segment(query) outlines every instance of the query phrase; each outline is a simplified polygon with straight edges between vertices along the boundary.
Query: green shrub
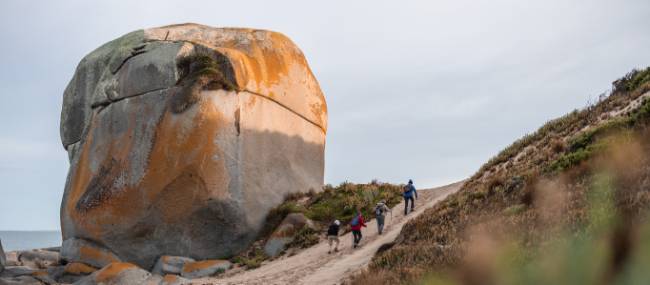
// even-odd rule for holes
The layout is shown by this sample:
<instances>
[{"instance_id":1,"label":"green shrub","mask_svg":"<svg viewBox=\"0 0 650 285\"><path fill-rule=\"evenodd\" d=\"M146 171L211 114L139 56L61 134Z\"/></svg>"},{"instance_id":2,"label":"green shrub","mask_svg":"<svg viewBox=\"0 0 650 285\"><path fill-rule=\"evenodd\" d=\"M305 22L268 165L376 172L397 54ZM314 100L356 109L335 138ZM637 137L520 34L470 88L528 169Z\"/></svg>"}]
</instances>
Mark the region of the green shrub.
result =
<instances>
[{"instance_id":1,"label":"green shrub","mask_svg":"<svg viewBox=\"0 0 650 285\"><path fill-rule=\"evenodd\" d=\"M313 246L319 242L319 235L318 231L316 231L308 227L304 227L294 236L294 240L288 245L289 248L293 247L302 248L307 248Z\"/></svg>"},{"instance_id":2,"label":"green shrub","mask_svg":"<svg viewBox=\"0 0 650 285\"><path fill-rule=\"evenodd\" d=\"M389 207L393 207L401 201L402 193L402 185L397 185L375 182L367 184L356 184L345 182L335 187L328 185L324 187L323 191L311 194L311 196L304 194L295 194L288 197L286 201L271 211L267 219L267 224L273 228L277 227L283 218L290 213L303 213L309 218L322 225L326 225L337 219L345 223L354 217L356 209L359 208L366 219L370 219L374 217L374 205L381 200L385 200ZM308 198L302 205L298 203L298 200Z\"/></svg>"}]
</instances>

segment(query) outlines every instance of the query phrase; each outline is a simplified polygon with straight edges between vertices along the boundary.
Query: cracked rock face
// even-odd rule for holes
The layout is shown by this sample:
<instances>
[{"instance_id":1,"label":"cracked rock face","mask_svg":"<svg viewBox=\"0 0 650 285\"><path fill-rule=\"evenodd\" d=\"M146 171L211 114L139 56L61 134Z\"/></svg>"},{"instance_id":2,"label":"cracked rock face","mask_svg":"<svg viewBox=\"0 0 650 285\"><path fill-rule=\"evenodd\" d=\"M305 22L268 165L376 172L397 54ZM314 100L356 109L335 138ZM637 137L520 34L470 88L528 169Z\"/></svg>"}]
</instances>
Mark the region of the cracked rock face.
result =
<instances>
[{"instance_id":1,"label":"cracked rock face","mask_svg":"<svg viewBox=\"0 0 650 285\"><path fill-rule=\"evenodd\" d=\"M324 97L300 50L286 37L278 33L249 29L215 28L192 24L184 24L136 31L103 45L82 59L65 92L61 120L61 137L71 163L61 207L61 219L64 243L60 257L71 262L78 261L99 266L118 260L134 263L148 270L161 255L187 256L198 260L228 257L242 250L255 238L269 210L280 203L287 193L322 189L325 137L327 126L327 111Z\"/></svg>"}]
</instances>

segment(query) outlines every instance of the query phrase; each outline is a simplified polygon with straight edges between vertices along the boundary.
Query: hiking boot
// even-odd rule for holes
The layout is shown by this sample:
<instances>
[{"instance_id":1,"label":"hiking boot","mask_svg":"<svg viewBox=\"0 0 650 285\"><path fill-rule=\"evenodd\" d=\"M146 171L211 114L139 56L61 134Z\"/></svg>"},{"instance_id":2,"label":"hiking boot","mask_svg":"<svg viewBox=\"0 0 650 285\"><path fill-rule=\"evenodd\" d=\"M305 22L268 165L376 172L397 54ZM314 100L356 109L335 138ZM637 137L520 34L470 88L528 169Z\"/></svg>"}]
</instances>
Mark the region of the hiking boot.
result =
<instances>
[{"instance_id":1,"label":"hiking boot","mask_svg":"<svg viewBox=\"0 0 650 285\"><path fill-rule=\"evenodd\" d=\"M331 254L331 250L327 252L329 253L327 254Z\"/></svg>"},{"instance_id":2,"label":"hiking boot","mask_svg":"<svg viewBox=\"0 0 650 285\"><path fill-rule=\"evenodd\" d=\"M335 248L334 252L335 250L335 252L339 252L338 248Z\"/></svg>"}]
</instances>

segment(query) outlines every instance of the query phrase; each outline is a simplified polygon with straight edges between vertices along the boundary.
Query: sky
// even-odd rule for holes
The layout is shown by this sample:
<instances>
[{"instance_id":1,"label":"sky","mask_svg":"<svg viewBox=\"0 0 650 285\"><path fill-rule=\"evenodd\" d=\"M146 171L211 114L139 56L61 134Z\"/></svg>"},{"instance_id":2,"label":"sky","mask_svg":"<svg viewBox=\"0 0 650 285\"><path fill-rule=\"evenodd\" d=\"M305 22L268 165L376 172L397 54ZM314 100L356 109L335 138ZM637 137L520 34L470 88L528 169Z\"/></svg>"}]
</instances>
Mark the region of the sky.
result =
<instances>
[{"instance_id":1,"label":"sky","mask_svg":"<svg viewBox=\"0 0 650 285\"><path fill-rule=\"evenodd\" d=\"M303 51L326 97L329 111L329 127L326 146L326 183L382 181L401 184L412 178L420 189L457 181L470 176L485 162L519 137L534 131L546 121L586 105L611 88L611 82L633 69L650 66L650 0L531 0L327 1L66 1L1 0L0 5L0 97L0 230L59 230L59 209L69 162L58 135L63 91L81 58L102 44L134 30L178 23L192 22L218 27L247 27L279 31L291 38Z\"/></svg>"}]
</instances>

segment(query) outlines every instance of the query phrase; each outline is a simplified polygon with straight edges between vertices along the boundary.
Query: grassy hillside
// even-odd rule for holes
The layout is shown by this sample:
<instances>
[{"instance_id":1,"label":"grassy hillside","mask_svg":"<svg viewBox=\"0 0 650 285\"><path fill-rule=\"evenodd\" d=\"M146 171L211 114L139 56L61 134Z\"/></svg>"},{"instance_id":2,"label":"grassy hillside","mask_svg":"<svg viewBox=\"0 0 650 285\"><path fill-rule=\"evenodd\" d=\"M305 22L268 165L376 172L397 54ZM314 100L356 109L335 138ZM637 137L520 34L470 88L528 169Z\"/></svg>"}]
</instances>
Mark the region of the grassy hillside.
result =
<instances>
[{"instance_id":1,"label":"grassy hillside","mask_svg":"<svg viewBox=\"0 0 650 285\"><path fill-rule=\"evenodd\" d=\"M634 284L635 280L650 280L650 272L642 269L650 266L650 226L647 209L650 204L650 81L650 68L639 71L634 71L614 82L611 94L593 105L548 122L537 131L518 140L481 167L458 192L406 225L393 246L374 257L368 270L352 281L357 284L398 284L402 283L455 284Z\"/></svg>"},{"instance_id":2,"label":"grassy hillside","mask_svg":"<svg viewBox=\"0 0 650 285\"><path fill-rule=\"evenodd\" d=\"M321 192L297 193L285 197L285 201L270 211L265 222L265 226L258 237L258 241L253 244L249 249L232 259L233 262L244 266L250 269L258 267L265 261L270 259L262 249L264 244L273 231L277 228L285 217L292 213L301 213L314 222L317 230L315 231L309 228L303 228L297 233L293 242L288 245L289 249L306 248L318 243L329 225L336 219L340 220L343 226L342 232L350 231L348 225L356 213L356 209L360 210L367 221L374 219L374 205L383 199L390 208L396 205L402 200L402 189L405 185L398 185L373 181L367 184L357 184L345 182L337 186L325 185Z\"/></svg>"}]
</instances>

